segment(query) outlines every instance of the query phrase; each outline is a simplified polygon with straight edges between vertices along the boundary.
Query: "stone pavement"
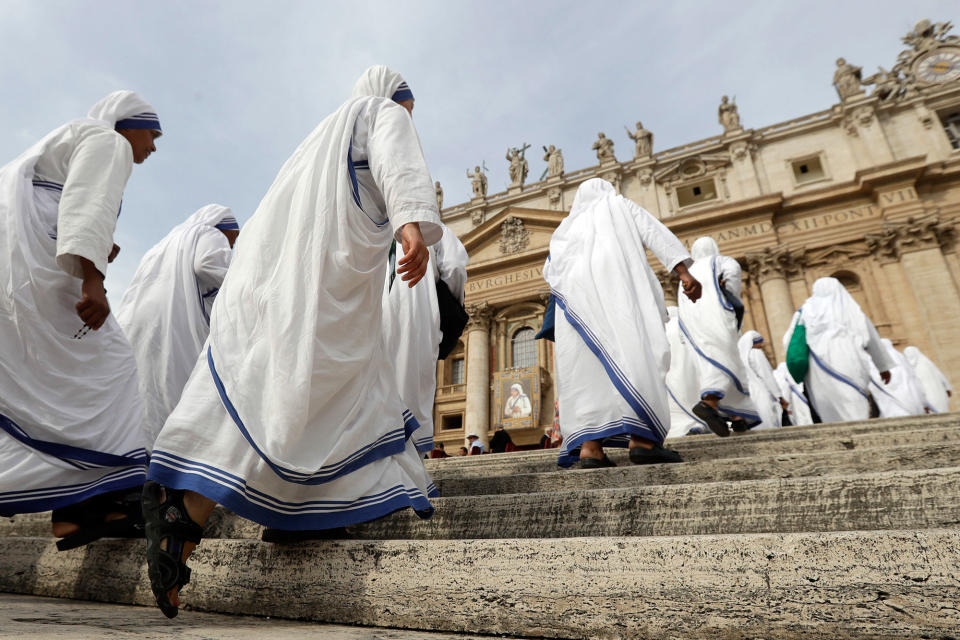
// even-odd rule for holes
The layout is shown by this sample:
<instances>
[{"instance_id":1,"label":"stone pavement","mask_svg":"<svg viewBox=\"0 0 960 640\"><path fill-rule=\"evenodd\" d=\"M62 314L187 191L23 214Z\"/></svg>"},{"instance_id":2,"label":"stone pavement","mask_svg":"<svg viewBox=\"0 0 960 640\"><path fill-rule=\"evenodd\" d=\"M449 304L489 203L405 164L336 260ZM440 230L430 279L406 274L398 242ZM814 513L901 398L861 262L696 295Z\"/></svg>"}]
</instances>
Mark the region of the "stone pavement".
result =
<instances>
[{"instance_id":1,"label":"stone pavement","mask_svg":"<svg viewBox=\"0 0 960 640\"><path fill-rule=\"evenodd\" d=\"M475 636L331 625L277 619L195 612L185 612L172 621L168 621L144 607L0 593L0 639L55 640L264 640L301 640L322 638L326 640L481 640Z\"/></svg>"}]
</instances>

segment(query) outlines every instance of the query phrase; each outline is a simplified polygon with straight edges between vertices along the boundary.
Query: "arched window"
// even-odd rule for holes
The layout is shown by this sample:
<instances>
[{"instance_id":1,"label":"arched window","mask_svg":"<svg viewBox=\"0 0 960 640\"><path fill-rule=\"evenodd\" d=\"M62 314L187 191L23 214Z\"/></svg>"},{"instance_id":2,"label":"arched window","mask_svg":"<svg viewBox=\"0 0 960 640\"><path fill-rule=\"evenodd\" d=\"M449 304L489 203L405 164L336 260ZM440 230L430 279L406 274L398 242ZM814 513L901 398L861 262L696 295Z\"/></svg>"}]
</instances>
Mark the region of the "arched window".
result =
<instances>
[{"instance_id":1,"label":"arched window","mask_svg":"<svg viewBox=\"0 0 960 640\"><path fill-rule=\"evenodd\" d=\"M837 279L851 295L865 313L869 316L870 312L864 290L860 280L858 276L852 272L848 271L840 271L833 274L833 277Z\"/></svg>"},{"instance_id":2,"label":"arched window","mask_svg":"<svg viewBox=\"0 0 960 640\"><path fill-rule=\"evenodd\" d=\"M537 362L536 343L534 338L535 334L534 329L525 326L514 333L511 341L512 353L512 368L519 368L535 366Z\"/></svg>"}]
</instances>

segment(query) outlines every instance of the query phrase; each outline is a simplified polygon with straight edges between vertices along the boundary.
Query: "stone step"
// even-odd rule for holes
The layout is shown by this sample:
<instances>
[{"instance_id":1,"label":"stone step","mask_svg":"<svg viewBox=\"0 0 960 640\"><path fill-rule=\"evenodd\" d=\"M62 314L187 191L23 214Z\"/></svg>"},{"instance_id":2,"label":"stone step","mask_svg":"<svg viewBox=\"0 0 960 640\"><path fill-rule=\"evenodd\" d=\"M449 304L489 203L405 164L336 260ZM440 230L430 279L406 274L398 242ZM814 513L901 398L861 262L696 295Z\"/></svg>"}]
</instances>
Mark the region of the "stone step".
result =
<instances>
[{"instance_id":1,"label":"stone step","mask_svg":"<svg viewBox=\"0 0 960 640\"><path fill-rule=\"evenodd\" d=\"M645 484L644 479L665 479L696 463L583 471L575 470L527 476L544 491L491 492L486 495L449 496L432 500L436 510L431 520L421 520L408 509L350 529L360 539L431 539L686 535L726 533L792 532L951 526L960 523L960 467L929 468L937 458L956 463L958 444L937 446L863 450L866 457L843 461L842 455L808 454L769 460L732 459L703 463L702 477L688 483ZM219 508L208 523L206 537L259 539L262 527ZM48 536L49 514L23 514L0 522L1 536ZM499 481L509 491L518 477L471 479L474 483L486 482L493 489ZM896 467L895 463L913 460L921 469L907 471ZM875 463L879 469L883 463L894 464L895 470L865 473ZM838 460L833 474L805 476L803 471L829 472L833 460ZM843 463L851 467L848 474L841 474ZM756 472L763 479L745 479Z\"/></svg>"},{"instance_id":2,"label":"stone step","mask_svg":"<svg viewBox=\"0 0 960 640\"><path fill-rule=\"evenodd\" d=\"M422 520L408 509L349 529L351 538L367 540L413 539L426 540L692 535L816 532L950 527L960 525L960 466L948 469L885 472L855 475L637 487L535 493L438 498L433 501L436 510L431 520ZM263 527L220 509L208 524L207 533L213 538L259 539Z\"/></svg>"},{"instance_id":3,"label":"stone step","mask_svg":"<svg viewBox=\"0 0 960 640\"><path fill-rule=\"evenodd\" d=\"M706 535L724 533L778 533L944 527L960 525L960 466L947 469L885 472L847 476L835 476L602 489L557 492L439 498L433 501L436 508L432 520L421 520L408 510L352 528L355 536L364 539L470 539L493 538L555 538L597 536Z\"/></svg>"},{"instance_id":4,"label":"stone step","mask_svg":"<svg viewBox=\"0 0 960 640\"><path fill-rule=\"evenodd\" d=\"M840 452L860 449L960 442L960 426L939 426L935 428L858 433L826 434L804 439L754 439L751 435L721 439L712 436L708 446L687 447L684 441L667 442L667 446L679 452L686 462L738 458L761 457L818 452ZM556 449L547 455L510 457L514 454L502 454L479 456L485 462L470 465L433 468L430 473L438 487L450 478L474 478L550 472L558 470ZM627 449L607 447L606 454L619 465L630 465Z\"/></svg>"},{"instance_id":5,"label":"stone step","mask_svg":"<svg viewBox=\"0 0 960 640\"><path fill-rule=\"evenodd\" d=\"M446 473L434 480L443 497L498 494L529 493L699 483L840 475L900 470L918 470L960 466L960 431L954 441L932 444L915 444L893 447L863 448L819 453L779 454L746 458L724 458L716 460L702 460L678 464L634 465L624 460L625 466L592 470L573 469L539 473L463 477L453 473Z\"/></svg>"},{"instance_id":6,"label":"stone step","mask_svg":"<svg viewBox=\"0 0 960 640\"><path fill-rule=\"evenodd\" d=\"M668 439L665 445L683 453L688 453L705 448L711 450L727 447L739 447L745 442L755 443L773 441L815 439L827 436L856 435L870 433L877 434L909 430L936 429L947 427L960 427L960 412L953 413L847 422L784 428L749 432L727 438L719 438L711 434ZM425 460L425 465L431 473L452 468L464 468L487 465L504 459L517 460L528 460L543 459L555 462L558 450L554 449L544 450L536 449L500 454L488 454L480 456L454 456L449 458Z\"/></svg>"},{"instance_id":7,"label":"stone step","mask_svg":"<svg viewBox=\"0 0 960 640\"><path fill-rule=\"evenodd\" d=\"M281 546L250 540L204 540L190 561L194 577L182 595L190 607L200 610L394 628L558 638L644 639L709 638L740 640L955 638L960 627L960 581L960 529L658 537L421 541L330 541ZM0 539L0 591L125 603L152 604L141 541L99 541L83 549L58 553L50 539L44 538ZM192 611L183 611L177 621L169 624L158 611L144 611L137 616L143 628L190 624Z\"/></svg>"}]
</instances>

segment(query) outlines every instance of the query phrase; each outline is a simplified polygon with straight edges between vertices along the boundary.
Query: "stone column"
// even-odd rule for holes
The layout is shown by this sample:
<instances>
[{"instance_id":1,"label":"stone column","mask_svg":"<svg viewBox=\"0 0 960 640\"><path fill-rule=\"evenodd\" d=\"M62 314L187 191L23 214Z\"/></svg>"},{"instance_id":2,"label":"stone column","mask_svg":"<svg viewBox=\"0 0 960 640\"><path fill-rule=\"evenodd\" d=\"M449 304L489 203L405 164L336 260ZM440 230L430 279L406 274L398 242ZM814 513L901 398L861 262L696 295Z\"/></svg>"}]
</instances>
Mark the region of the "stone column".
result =
<instances>
[{"instance_id":1,"label":"stone column","mask_svg":"<svg viewBox=\"0 0 960 640\"><path fill-rule=\"evenodd\" d=\"M954 240L955 222L942 222L936 215L922 218L908 218L905 222L885 225L884 239L895 241L903 272L916 300L922 326L916 327L907 327L909 335L925 328L930 342L930 349L927 353L952 381L960 379L960 294L951 276L942 248ZM957 399L951 399L952 408L957 409ZM890 291L891 296L896 296L898 292ZM909 341L915 341L911 335Z\"/></svg>"},{"instance_id":2,"label":"stone column","mask_svg":"<svg viewBox=\"0 0 960 640\"><path fill-rule=\"evenodd\" d=\"M486 302L466 304L469 317L467 328L466 381L465 436L475 433L485 445L489 444L488 432L489 428L490 351L489 336L490 322L493 311Z\"/></svg>"},{"instance_id":3,"label":"stone column","mask_svg":"<svg viewBox=\"0 0 960 640\"><path fill-rule=\"evenodd\" d=\"M767 333L764 337L770 346L777 362L785 360L785 352L782 342L782 338L788 327L796 309L790 293L790 289L787 279L788 274L794 267L795 262L788 248L782 245L772 249L768 247L762 251L747 254L746 259L751 275L759 285L764 310L767 321Z\"/></svg>"}]
</instances>

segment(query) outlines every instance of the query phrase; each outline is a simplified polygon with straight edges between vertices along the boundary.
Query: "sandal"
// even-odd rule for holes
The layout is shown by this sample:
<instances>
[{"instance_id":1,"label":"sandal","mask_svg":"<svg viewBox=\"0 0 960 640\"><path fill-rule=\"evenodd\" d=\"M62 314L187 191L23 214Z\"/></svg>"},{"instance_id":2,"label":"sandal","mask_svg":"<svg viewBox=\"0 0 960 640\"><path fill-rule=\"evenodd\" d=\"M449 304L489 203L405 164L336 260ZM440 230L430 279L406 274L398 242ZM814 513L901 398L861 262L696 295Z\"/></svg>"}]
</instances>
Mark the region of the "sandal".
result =
<instances>
[{"instance_id":1,"label":"sandal","mask_svg":"<svg viewBox=\"0 0 960 640\"><path fill-rule=\"evenodd\" d=\"M143 487L142 506L147 544L148 573L152 589L159 607L167 618L175 618L178 613L178 607L172 604L168 597L168 591L174 588L180 589L190 581L191 571L181 560L186 542L200 543L204 528L191 520L183 501L184 491L170 489L152 481L147 481ZM167 540L167 550L161 547L163 540ZM165 490L166 500L161 499Z\"/></svg>"},{"instance_id":2,"label":"sandal","mask_svg":"<svg viewBox=\"0 0 960 640\"><path fill-rule=\"evenodd\" d=\"M75 504L53 510L51 519L53 523L63 522L76 524L79 528L76 532L62 538L55 543L59 551L63 551L77 548L104 537L113 538L144 538L144 526L140 504L140 487L102 494ZM124 517L106 521L107 515L120 512Z\"/></svg>"}]
</instances>

